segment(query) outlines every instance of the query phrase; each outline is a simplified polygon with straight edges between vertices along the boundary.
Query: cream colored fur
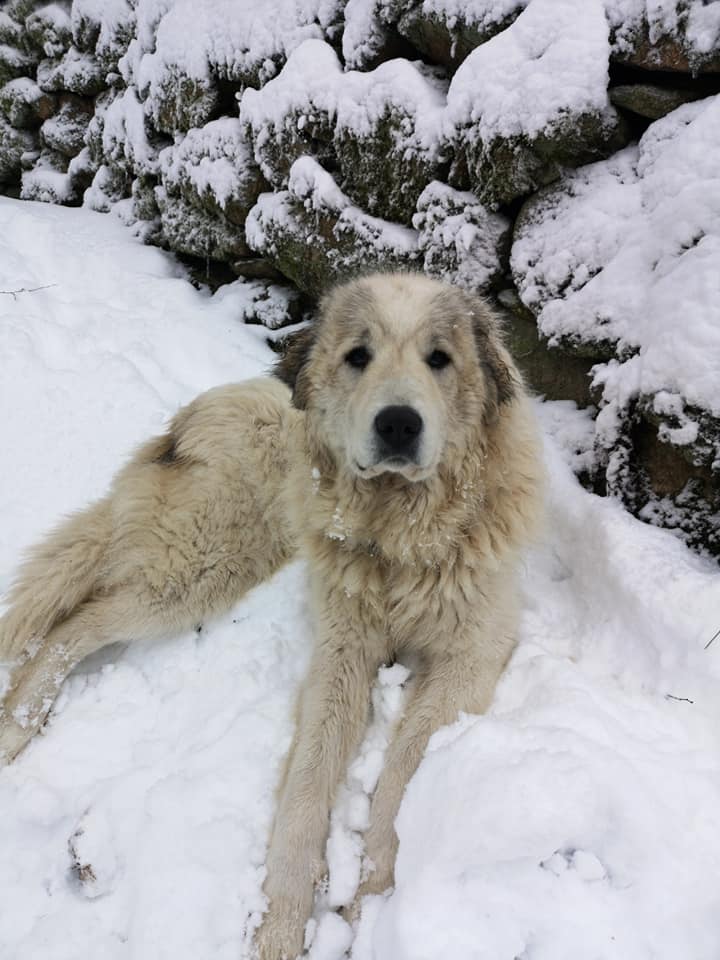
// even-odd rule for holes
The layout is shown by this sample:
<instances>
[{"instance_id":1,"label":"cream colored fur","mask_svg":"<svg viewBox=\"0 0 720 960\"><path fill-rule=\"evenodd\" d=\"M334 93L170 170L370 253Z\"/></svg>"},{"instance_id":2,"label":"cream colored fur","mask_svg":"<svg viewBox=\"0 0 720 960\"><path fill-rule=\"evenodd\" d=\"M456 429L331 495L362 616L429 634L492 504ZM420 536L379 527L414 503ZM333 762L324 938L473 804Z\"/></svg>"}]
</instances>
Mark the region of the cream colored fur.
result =
<instances>
[{"instance_id":1,"label":"cream colored fur","mask_svg":"<svg viewBox=\"0 0 720 960\"><path fill-rule=\"evenodd\" d=\"M107 498L67 523L29 559L0 628L0 656L22 656L5 699L0 745L12 757L37 728L64 675L79 658L112 640L154 635L187 626L227 606L283 563L297 546L308 562L316 624L315 654L298 702L296 733L281 777L264 887L269 907L255 939L260 960L279 960L300 954L316 881L322 877L330 811L338 785L367 724L370 686L381 664L409 656L417 665L407 708L392 741L372 804L366 847L371 870L348 914L353 916L363 895L391 887L397 842L393 824L404 792L433 732L463 712L484 712L514 645L517 611L515 575L519 554L540 518L541 482L536 429L519 377L486 306L462 292L416 275L372 275L336 289L325 299L318 322L294 341L276 372L293 388L294 410L282 385L268 381L210 391L178 414L167 435L145 446L119 476ZM423 428L415 457L386 463L378 452L373 425L379 411L389 405L410 405L422 416ZM371 359L359 370L345 358L361 345ZM451 362L440 370L428 365L429 356L439 349Z\"/></svg>"},{"instance_id":2,"label":"cream colored fur","mask_svg":"<svg viewBox=\"0 0 720 960\"><path fill-rule=\"evenodd\" d=\"M271 576L295 551L287 524L277 510L280 487L288 469L285 439L290 424L301 416L290 407L288 389L270 378L216 388L202 395L177 414L166 434L143 445L117 476L107 497L71 517L30 553L8 598L11 607L0 621L0 661L16 661L0 710L0 755L12 760L39 728L67 673L86 655L114 641L151 638L192 627L209 615L226 610L247 590Z\"/></svg>"}]
</instances>

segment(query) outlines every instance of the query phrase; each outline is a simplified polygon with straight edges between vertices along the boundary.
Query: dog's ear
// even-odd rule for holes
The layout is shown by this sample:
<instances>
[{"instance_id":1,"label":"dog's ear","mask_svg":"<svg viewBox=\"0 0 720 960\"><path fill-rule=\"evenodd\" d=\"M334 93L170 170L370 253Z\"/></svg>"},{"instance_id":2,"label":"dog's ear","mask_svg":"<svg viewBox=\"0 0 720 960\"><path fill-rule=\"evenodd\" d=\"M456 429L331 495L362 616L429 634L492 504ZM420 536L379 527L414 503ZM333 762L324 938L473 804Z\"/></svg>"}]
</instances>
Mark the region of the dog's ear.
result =
<instances>
[{"instance_id":1,"label":"dog's ear","mask_svg":"<svg viewBox=\"0 0 720 960\"><path fill-rule=\"evenodd\" d=\"M502 339L502 335L498 321L489 308L480 299L470 298L470 312L475 343L479 361L495 390L498 407L513 400L520 385L515 367Z\"/></svg>"},{"instance_id":2,"label":"dog's ear","mask_svg":"<svg viewBox=\"0 0 720 960\"><path fill-rule=\"evenodd\" d=\"M283 351L281 358L274 366L273 374L291 388L293 405L297 408L303 410L307 408L309 389L309 379L307 375L307 367L312 349L315 342L316 332L313 325L306 328L288 339Z\"/></svg>"}]
</instances>

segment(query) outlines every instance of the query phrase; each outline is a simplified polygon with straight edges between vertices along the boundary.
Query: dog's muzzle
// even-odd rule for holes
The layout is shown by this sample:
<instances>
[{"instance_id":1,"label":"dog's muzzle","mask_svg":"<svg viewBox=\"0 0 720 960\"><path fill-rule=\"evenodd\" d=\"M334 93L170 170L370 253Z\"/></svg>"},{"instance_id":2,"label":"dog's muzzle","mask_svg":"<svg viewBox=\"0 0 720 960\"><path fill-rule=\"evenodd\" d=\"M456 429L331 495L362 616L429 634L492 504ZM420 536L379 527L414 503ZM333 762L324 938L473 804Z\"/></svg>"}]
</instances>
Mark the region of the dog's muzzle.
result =
<instances>
[{"instance_id":1,"label":"dog's muzzle","mask_svg":"<svg viewBox=\"0 0 720 960\"><path fill-rule=\"evenodd\" d=\"M423 419L412 407L396 405L383 408L376 416L374 422L374 429L376 436L376 445L378 462L398 460L417 463L420 440L423 428Z\"/></svg>"}]
</instances>

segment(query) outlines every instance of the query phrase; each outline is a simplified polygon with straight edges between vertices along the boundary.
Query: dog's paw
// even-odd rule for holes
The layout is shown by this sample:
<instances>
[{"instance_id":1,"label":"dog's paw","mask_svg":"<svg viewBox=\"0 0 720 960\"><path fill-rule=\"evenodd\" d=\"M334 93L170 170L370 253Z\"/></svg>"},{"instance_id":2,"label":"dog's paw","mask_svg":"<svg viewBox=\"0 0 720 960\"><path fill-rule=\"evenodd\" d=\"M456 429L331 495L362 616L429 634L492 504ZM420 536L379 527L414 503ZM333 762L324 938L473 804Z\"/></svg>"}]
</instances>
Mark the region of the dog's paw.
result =
<instances>
[{"instance_id":1,"label":"dog's paw","mask_svg":"<svg viewBox=\"0 0 720 960\"><path fill-rule=\"evenodd\" d=\"M394 884L394 873L392 868L387 867L375 868L360 885L351 904L343 909L342 915L346 922L353 924L359 920L363 902L365 897L379 895L388 894L392 891Z\"/></svg>"},{"instance_id":2,"label":"dog's paw","mask_svg":"<svg viewBox=\"0 0 720 960\"><path fill-rule=\"evenodd\" d=\"M0 708L0 768L13 762L22 751L32 737L36 727L24 722L19 722L3 708Z\"/></svg>"},{"instance_id":3,"label":"dog's paw","mask_svg":"<svg viewBox=\"0 0 720 960\"><path fill-rule=\"evenodd\" d=\"M306 916L300 910L297 901L289 898L276 899L272 902L255 936L255 955L258 960L296 960L302 953L304 948Z\"/></svg>"}]
</instances>

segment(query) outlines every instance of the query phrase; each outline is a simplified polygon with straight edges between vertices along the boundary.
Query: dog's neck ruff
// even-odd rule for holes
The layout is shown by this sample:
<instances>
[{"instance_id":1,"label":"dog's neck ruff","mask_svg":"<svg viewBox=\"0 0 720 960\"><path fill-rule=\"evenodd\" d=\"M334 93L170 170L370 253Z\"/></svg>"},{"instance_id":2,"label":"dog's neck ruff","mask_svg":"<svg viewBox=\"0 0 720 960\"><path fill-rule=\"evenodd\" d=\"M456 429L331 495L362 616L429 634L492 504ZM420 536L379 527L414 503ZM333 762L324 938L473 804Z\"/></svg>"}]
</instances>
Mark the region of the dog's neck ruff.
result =
<instances>
[{"instance_id":1,"label":"dog's neck ruff","mask_svg":"<svg viewBox=\"0 0 720 960\"><path fill-rule=\"evenodd\" d=\"M413 483L393 473L367 480L328 467L327 460L321 466L317 464L309 471L311 479L306 516L315 534L335 543L342 552L359 552L382 563L429 567L449 562L469 533L482 519L484 497L479 458L468 458L460 477L442 468L430 479Z\"/></svg>"}]
</instances>

